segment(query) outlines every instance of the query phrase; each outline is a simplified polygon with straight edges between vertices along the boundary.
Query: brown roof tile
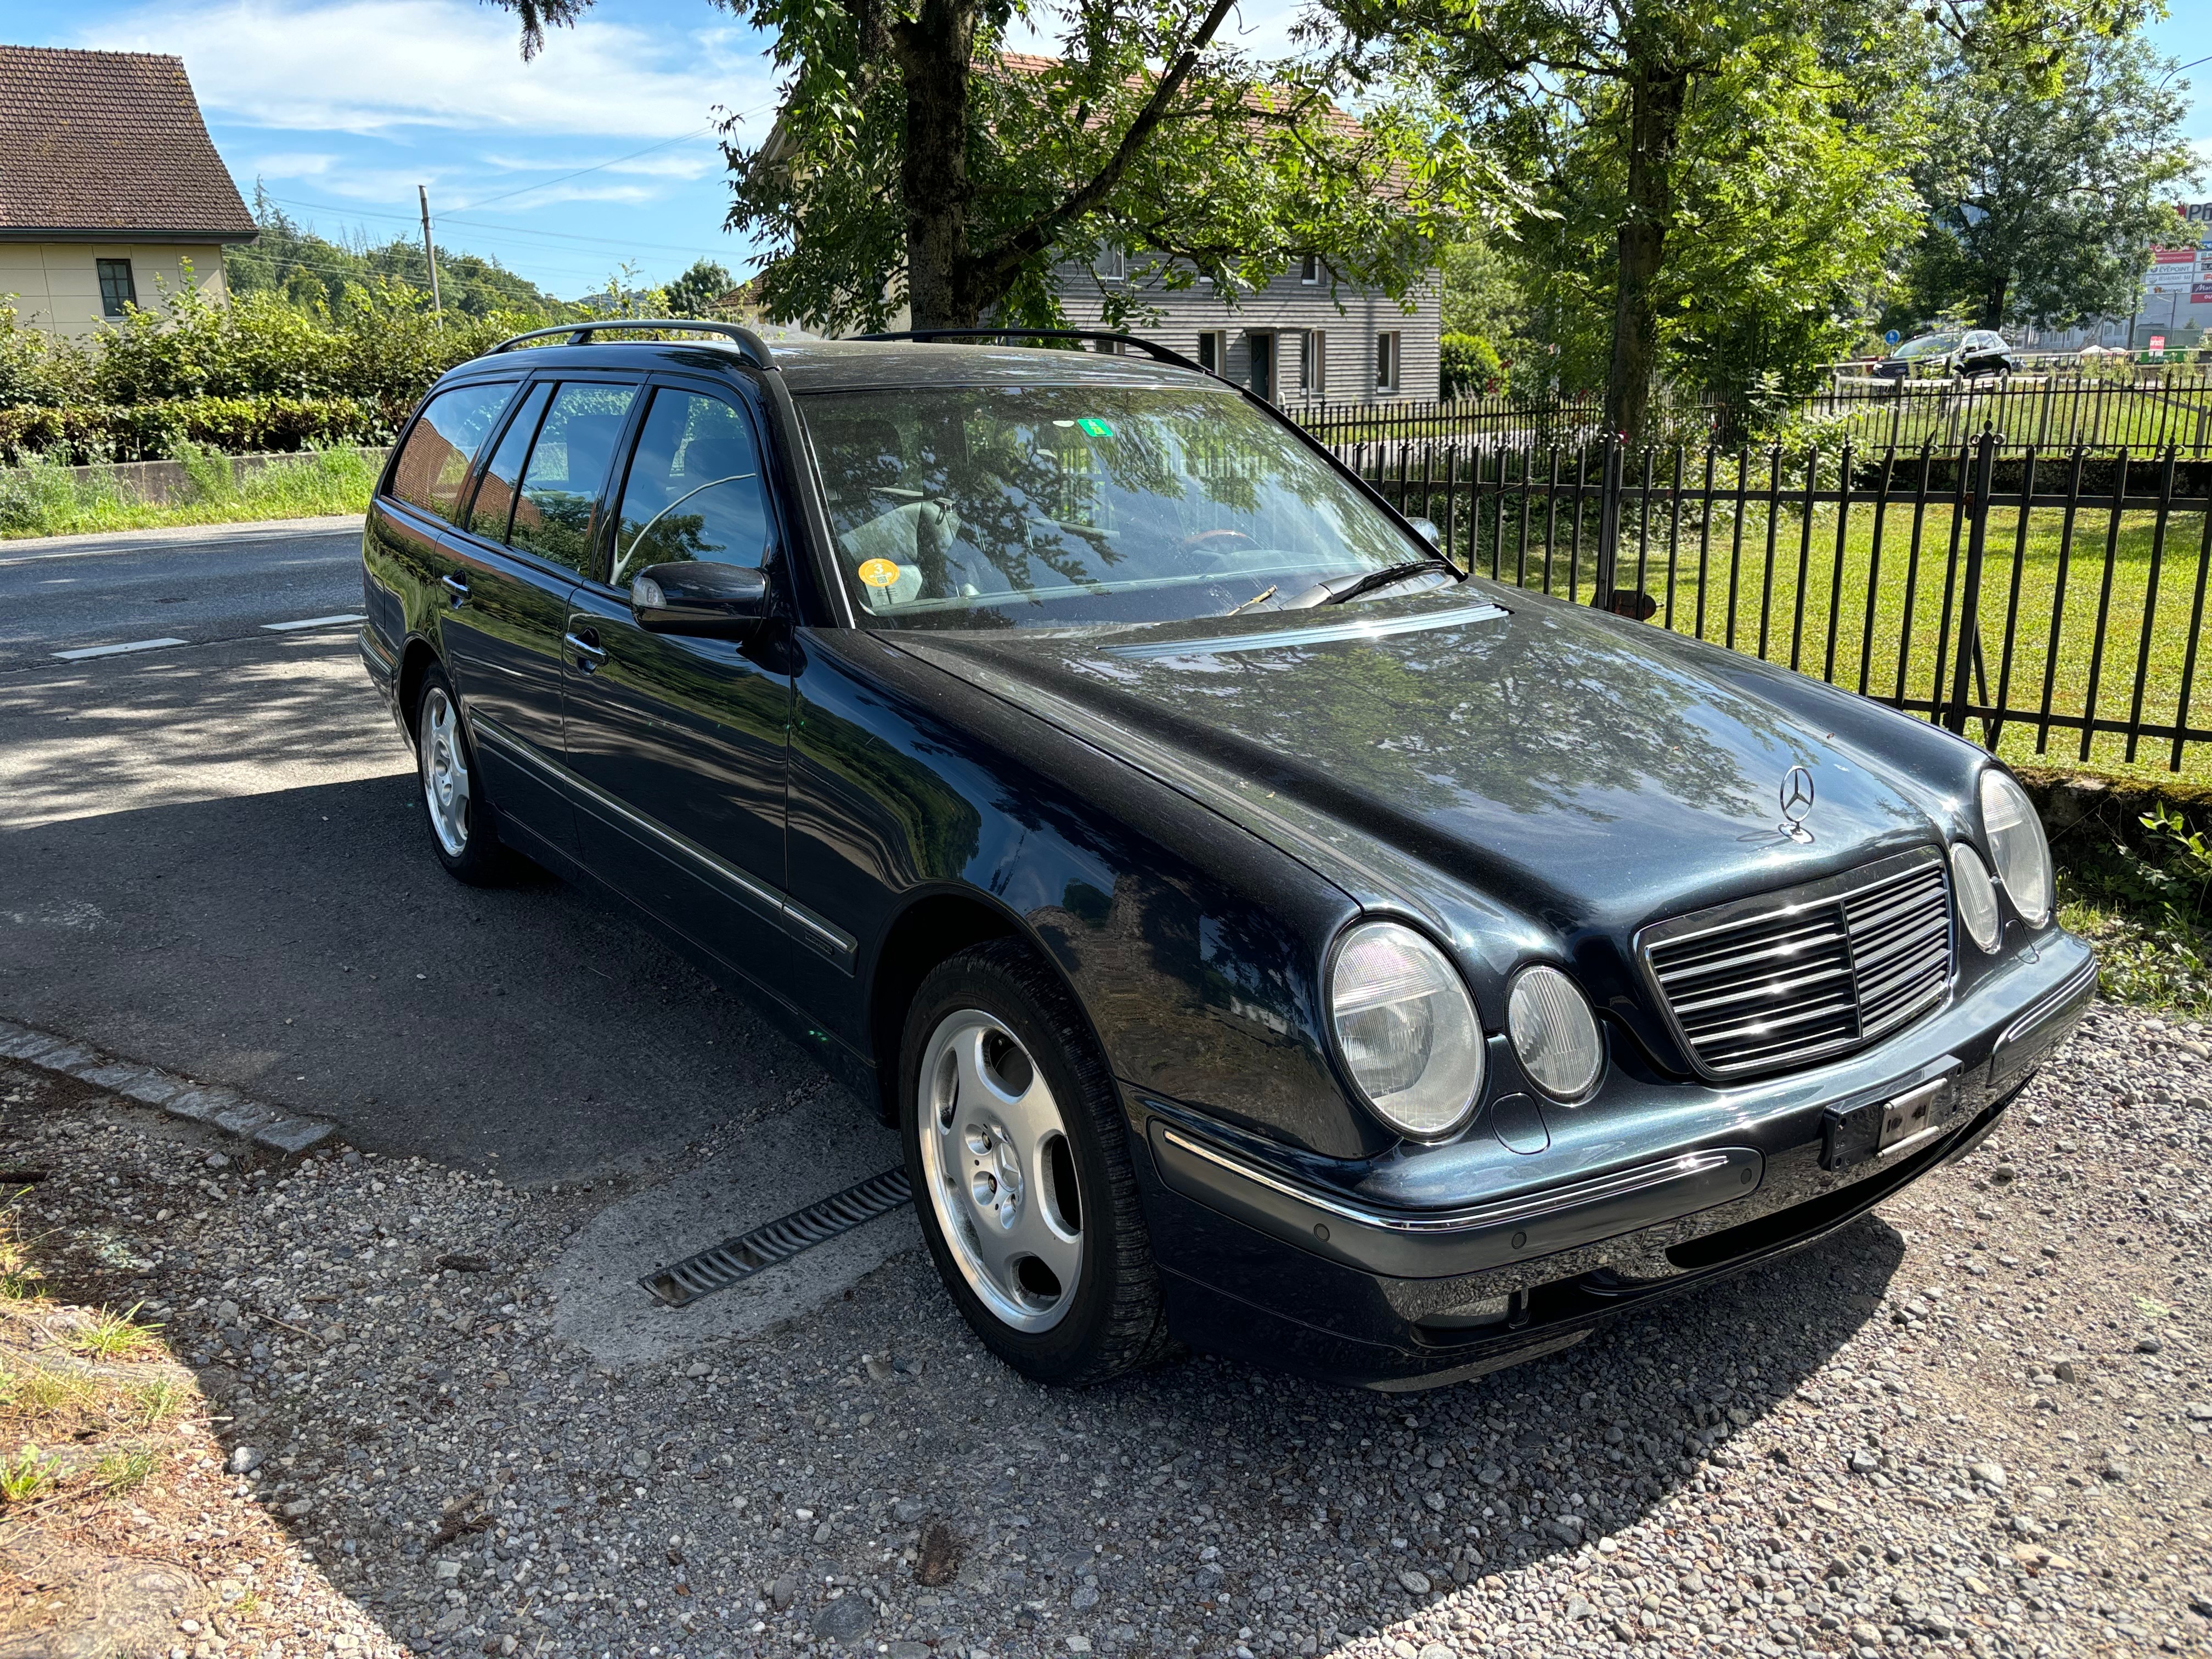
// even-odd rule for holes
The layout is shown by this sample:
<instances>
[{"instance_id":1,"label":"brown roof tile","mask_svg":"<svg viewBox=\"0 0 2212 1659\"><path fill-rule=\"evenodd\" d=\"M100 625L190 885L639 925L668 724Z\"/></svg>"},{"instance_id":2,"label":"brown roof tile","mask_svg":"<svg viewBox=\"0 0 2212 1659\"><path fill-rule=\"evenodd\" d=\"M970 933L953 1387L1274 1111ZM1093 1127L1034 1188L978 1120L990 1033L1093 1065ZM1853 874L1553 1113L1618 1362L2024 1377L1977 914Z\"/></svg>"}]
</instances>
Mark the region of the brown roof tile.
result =
<instances>
[{"instance_id":1,"label":"brown roof tile","mask_svg":"<svg viewBox=\"0 0 2212 1659\"><path fill-rule=\"evenodd\" d=\"M172 56L0 46L0 239L21 240L31 232L118 239L201 234L228 241L252 240L256 229L231 177L209 137L181 59Z\"/></svg>"}]
</instances>

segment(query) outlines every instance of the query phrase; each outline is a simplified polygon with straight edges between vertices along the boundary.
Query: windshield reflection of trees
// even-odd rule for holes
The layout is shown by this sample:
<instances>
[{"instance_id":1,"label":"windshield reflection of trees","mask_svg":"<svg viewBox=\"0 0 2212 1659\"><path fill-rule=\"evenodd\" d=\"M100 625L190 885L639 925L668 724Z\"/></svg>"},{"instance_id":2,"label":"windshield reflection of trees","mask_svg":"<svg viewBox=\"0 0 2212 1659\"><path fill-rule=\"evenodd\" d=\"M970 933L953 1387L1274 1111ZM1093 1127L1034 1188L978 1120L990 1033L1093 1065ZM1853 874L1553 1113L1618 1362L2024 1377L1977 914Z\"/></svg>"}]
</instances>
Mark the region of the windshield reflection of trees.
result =
<instances>
[{"instance_id":1,"label":"windshield reflection of trees","mask_svg":"<svg viewBox=\"0 0 2212 1659\"><path fill-rule=\"evenodd\" d=\"M1278 568L1286 551L1334 572L1376 568L1405 556L1401 537L1360 496L1290 437L1232 397L1197 390L1063 387L908 392L891 409L878 396L860 419L848 419L836 398L815 398L817 447L840 533L919 501L948 507L957 527L948 538L933 532L942 514L918 515L914 558L925 601L1024 595L1042 605L1038 588L1088 587L1095 598L1127 582L1197 579L1183 611L1206 615L1220 606L1206 578L1237 581L1240 555ZM1003 626L1014 618L989 605L955 607L958 627ZM910 620L946 622L925 603ZM901 453L882 453L895 431Z\"/></svg>"}]
</instances>

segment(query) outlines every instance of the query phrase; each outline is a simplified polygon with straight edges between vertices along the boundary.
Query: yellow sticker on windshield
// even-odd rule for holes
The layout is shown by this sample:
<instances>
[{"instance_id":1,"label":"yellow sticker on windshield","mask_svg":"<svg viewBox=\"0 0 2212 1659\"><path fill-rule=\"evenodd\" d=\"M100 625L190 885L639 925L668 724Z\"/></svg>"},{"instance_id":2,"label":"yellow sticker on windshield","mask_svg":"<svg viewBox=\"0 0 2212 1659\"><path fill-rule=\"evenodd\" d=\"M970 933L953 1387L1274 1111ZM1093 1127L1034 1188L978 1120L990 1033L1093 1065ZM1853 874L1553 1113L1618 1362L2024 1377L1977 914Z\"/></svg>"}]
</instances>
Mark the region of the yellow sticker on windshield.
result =
<instances>
[{"instance_id":1,"label":"yellow sticker on windshield","mask_svg":"<svg viewBox=\"0 0 2212 1659\"><path fill-rule=\"evenodd\" d=\"M898 582L901 574L899 566L890 560L878 557L867 560L860 565L857 574L865 584L878 588L890 588Z\"/></svg>"}]
</instances>

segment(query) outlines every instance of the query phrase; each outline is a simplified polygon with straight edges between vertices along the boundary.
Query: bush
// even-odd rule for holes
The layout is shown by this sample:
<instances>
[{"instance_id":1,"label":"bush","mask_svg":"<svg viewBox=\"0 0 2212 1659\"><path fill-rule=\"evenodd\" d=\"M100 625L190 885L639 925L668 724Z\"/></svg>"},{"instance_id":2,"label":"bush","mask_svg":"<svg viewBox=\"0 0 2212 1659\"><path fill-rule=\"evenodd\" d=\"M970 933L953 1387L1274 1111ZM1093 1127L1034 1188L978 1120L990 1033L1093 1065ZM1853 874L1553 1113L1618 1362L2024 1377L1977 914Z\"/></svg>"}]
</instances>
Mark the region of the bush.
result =
<instances>
[{"instance_id":1,"label":"bush","mask_svg":"<svg viewBox=\"0 0 2212 1659\"><path fill-rule=\"evenodd\" d=\"M137 404L0 406L0 464L16 465L37 457L71 465L161 459L179 455L184 446L195 446L228 454L296 451L312 447L363 447L388 442L412 401L378 402L341 397L247 396L168 398Z\"/></svg>"},{"instance_id":2,"label":"bush","mask_svg":"<svg viewBox=\"0 0 2212 1659\"><path fill-rule=\"evenodd\" d=\"M295 305L275 292L242 295L228 306L215 305L190 284L101 328L86 342L56 340L22 326L0 295L0 456L14 461L33 453L88 461L166 457L180 441L231 453L381 442L439 374L546 319L519 312L435 319L422 295L395 284L348 284L338 304Z\"/></svg>"},{"instance_id":3,"label":"bush","mask_svg":"<svg viewBox=\"0 0 2212 1659\"><path fill-rule=\"evenodd\" d=\"M1506 390L1506 369L1497 350L1482 337L1464 333L1446 333L1440 340L1441 396L1445 401L1501 393Z\"/></svg>"}]
</instances>

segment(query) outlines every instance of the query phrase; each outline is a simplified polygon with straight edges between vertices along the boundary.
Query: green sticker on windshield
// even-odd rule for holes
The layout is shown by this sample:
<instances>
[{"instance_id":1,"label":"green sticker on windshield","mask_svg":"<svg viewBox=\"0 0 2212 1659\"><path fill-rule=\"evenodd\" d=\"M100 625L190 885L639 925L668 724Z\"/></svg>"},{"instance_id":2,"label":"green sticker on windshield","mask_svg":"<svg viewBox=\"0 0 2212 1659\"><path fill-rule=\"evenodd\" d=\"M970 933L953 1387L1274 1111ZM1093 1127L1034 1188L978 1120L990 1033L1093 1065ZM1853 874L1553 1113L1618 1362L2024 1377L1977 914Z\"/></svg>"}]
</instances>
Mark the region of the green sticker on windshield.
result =
<instances>
[{"instance_id":1,"label":"green sticker on windshield","mask_svg":"<svg viewBox=\"0 0 2212 1659\"><path fill-rule=\"evenodd\" d=\"M1114 428L1107 421L1095 417L1083 417L1077 422L1080 428L1086 434L1096 437L1110 438L1115 435Z\"/></svg>"}]
</instances>

